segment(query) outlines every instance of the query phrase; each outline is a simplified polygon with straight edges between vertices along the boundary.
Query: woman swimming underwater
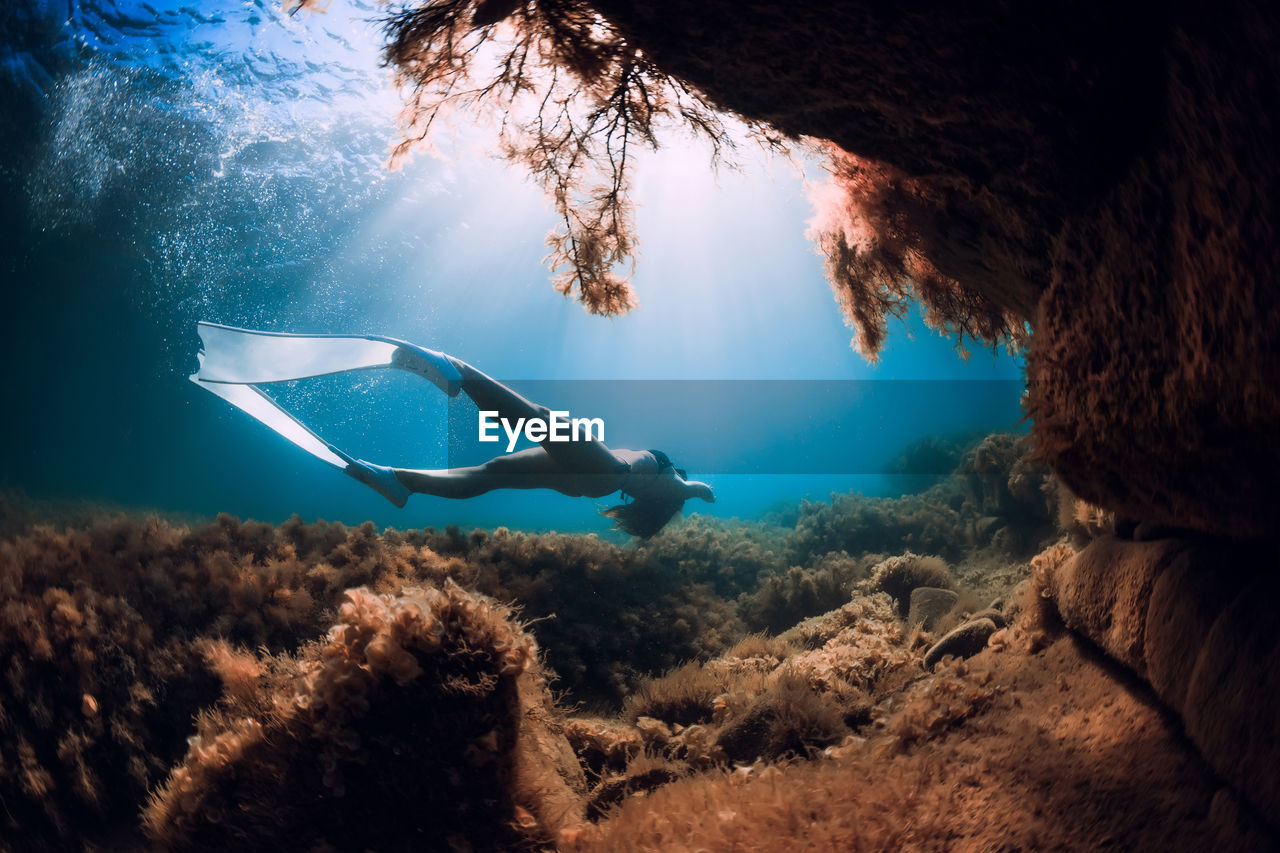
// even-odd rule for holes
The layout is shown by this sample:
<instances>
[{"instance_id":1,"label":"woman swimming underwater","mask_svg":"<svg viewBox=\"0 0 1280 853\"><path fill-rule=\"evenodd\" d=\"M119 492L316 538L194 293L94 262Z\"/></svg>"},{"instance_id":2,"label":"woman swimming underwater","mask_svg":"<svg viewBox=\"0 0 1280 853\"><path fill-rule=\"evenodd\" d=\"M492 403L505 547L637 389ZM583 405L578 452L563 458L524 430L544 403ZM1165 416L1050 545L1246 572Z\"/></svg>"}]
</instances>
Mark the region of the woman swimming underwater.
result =
<instances>
[{"instance_id":1,"label":"woman swimming underwater","mask_svg":"<svg viewBox=\"0 0 1280 853\"><path fill-rule=\"evenodd\" d=\"M427 379L451 396L464 393L483 411L491 411L507 422L536 418L549 423L550 413L463 361L400 340L371 336L297 335L254 331L204 322L197 324L203 345L199 369L190 380L240 408L297 445L379 492L399 508L413 492L448 498L470 498L497 489L550 489L569 496L600 498L620 490L625 502L604 511L622 531L644 538L655 534L692 498L715 502L709 485L688 479L661 451L610 450L601 440L543 441L536 447L498 456L478 466L437 470L417 470L376 465L353 457L332 446L282 409L256 385L380 367L401 368Z\"/></svg>"}]
</instances>

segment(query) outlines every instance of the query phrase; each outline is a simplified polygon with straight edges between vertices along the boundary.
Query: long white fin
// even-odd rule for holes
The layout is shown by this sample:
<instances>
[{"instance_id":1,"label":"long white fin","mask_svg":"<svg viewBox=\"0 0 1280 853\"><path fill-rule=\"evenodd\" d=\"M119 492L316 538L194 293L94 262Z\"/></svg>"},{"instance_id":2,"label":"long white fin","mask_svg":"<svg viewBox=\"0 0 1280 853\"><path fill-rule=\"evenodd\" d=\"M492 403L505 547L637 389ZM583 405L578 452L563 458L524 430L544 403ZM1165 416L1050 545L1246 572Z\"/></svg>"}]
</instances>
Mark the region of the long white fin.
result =
<instances>
[{"instance_id":1,"label":"long white fin","mask_svg":"<svg viewBox=\"0 0 1280 853\"><path fill-rule=\"evenodd\" d=\"M243 329L200 321L197 328L203 345L197 372L189 377L192 382L232 404L302 449L379 492L396 506L403 507L411 491L397 479L394 469L357 460L320 438L256 386L358 370L389 367L410 371L430 381L450 396L459 395L463 379L458 364L442 353L396 339L367 336L286 334Z\"/></svg>"},{"instance_id":2,"label":"long white fin","mask_svg":"<svg viewBox=\"0 0 1280 853\"><path fill-rule=\"evenodd\" d=\"M356 370L392 366L399 344L367 337L332 335L299 335L246 330L202 321L197 326L203 345L199 370L192 378L203 383L257 384L286 381Z\"/></svg>"},{"instance_id":3,"label":"long white fin","mask_svg":"<svg viewBox=\"0 0 1280 853\"><path fill-rule=\"evenodd\" d=\"M198 374L190 376L191 381L222 398L237 408L245 412L294 444L325 462L345 471L353 460L348 456L327 443L286 411L259 389L251 385L220 382L204 382Z\"/></svg>"}]
</instances>

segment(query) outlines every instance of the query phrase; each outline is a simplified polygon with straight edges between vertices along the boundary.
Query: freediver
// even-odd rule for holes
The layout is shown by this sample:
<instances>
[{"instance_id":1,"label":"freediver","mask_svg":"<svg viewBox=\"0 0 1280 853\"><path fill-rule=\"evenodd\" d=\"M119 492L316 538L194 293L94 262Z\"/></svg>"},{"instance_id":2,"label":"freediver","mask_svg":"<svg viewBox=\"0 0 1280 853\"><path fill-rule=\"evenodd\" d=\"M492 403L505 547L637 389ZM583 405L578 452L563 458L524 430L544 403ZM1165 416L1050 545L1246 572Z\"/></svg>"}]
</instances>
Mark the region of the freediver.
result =
<instances>
[{"instance_id":1,"label":"freediver","mask_svg":"<svg viewBox=\"0 0 1280 853\"><path fill-rule=\"evenodd\" d=\"M596 437L560 442L549 436L538 446L498 456L478 466L433 470L421 470L383 466L355 458L330 445L279 406L256 385L380 367L402 368L428 380L452 397L464 392L482 411L491 411L507 422L534 419L550 422L551 410L534 403L465 362L448 355L396 339L373 336L299 335L254 331L200 321L197 328L203 345L199 369L189 379L244 411L299 446L378 492L400 508L413 493L464 500L498 489L550 489L569 496L599 498L621 491L623 502L603 511L624 533L643 538L651 537L669 522L689 499L716 500L709 484L690 480L661 450L612 450Z\"/></svg>"}]
</instances>

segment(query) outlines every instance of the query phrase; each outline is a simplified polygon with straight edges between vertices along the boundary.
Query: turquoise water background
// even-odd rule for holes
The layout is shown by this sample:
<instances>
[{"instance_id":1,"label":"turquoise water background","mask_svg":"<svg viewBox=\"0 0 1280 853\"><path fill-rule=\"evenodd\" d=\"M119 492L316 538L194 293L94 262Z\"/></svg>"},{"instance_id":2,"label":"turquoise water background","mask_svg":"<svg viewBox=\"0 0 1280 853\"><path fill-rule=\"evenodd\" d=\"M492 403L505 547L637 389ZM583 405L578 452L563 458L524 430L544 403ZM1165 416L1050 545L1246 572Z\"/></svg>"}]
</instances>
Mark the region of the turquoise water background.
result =
<instances>
[{"instance_id":1,"label":"turquoise water background","mask_svg":"<svg viewBox=\"0 0 1280 853\"><path fill-rule=\"evenodd\" d=\"M812 213L803 181L821 179L819 169L743 146L736 170L712 170L706 148L677 134L663 151L642 158L633 179L641 248L634 280L641 307L617 320L593 317L551 290L543 240L555 218L541 190L483 150L492 130L461 123L443 158L421 153L397 172L386 169L401 97L379 60L381 6L335 0L327 13L287 15L275 3L32 3L19 1L2 12L3 153L5 322L5 452L0 483L39 498L78 498L199 515L223 512L277 522L291 515L406 527L449 524L606 531L609 523L593 511L609 503L526 492L494 494L462 503L416 496L403 511L289 444L185 379L195 368L197 319L277 331L388 334L449 352L512 384L609 380L924 380L909 426L848 403L839 435L889 466L913 439L1016 428L1022 370L1016 358L979 349L967 362L915 316L894 325L882 361L874 368L855 353L804 228ZM441 394L410 377L382 372L301 384L286 391L291 410L341 447L385 464L433 467L448 459ZM734 466L671 455L716 488L719 502L687 509L746 518L839 489L893 495L911 483L866 470L817 473L807 464L787 473L797 433L781 426L741 452L768 459L770 474L723 473ZM732 454L743 423L688 425L675 407L656 416L655 436L627 436L623 446L679 448L681 429L708 433ZM984 409L960 412L956 401L980 398ZM965 383L1003 381L998 395Z\"/></svg>"}]
</instances>

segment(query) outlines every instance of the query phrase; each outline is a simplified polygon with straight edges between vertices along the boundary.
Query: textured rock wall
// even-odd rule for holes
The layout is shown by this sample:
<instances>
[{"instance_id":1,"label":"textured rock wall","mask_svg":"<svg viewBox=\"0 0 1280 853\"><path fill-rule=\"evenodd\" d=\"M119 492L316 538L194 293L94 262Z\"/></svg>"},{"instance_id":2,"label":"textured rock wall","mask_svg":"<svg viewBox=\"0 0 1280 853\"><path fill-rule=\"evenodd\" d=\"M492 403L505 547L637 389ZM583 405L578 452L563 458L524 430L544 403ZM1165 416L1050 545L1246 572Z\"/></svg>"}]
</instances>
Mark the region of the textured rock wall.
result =
<instances>
[{"instance_id":1,"label":"textured rock wall","mask_svg":"<svg viewBox=\"0 0 1280 853\"><path fill-rule=\"evenodd\" d=\"M1274 698L1280 694L1280 635L1275 614L1280 592L1275 570L1280 557L1273 548L1230 546L1174 539L1140 542L1103 537L1048 572L1047 586L1066 624L1141 677L1181 719L1186 732L1211 766L1275 825L1280 825L1280 720Z\"/></svg>"},{"instance_id":2,"label":"textured rock wall","mask_svg":"<svg viewBox=\"0 0 1280 853\"><path fill-rule=\"evenodd\" d=\"M1280 301L1277 297L1276 205L1280 184L1275 152L1280 149L1273 118L1280 95L1280 64L1273 24L1243 16L1205 21L1194 34L1180 30L1169 49L1165 112L1156 142L1121 183L1088 212L1069 221L1056 241L1051 284L1044 296L1028 362L1029 404L1041 449L1067 484L1081 497L1134 518L1233 536L1273 536L1280 457Z\"/></svg>"}]
</instances>

